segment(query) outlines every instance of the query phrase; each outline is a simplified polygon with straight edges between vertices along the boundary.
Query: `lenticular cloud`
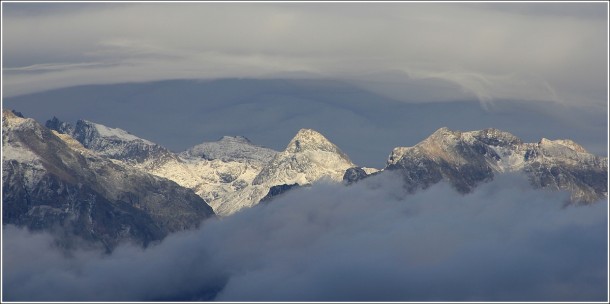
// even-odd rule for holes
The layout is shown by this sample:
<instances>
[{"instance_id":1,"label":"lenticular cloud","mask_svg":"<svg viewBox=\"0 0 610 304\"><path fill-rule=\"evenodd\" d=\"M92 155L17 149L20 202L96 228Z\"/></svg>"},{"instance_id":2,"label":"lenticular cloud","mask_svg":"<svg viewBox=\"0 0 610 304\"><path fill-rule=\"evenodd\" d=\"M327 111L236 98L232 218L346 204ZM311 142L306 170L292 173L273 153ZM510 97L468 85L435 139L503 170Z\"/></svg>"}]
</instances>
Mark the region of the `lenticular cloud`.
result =
<instances>
[{"instance_id":1,"label":"lenticular cloud","mask_svg":"<svg viewBox=\"0 0 610 304\"><path fill-rule=\"evenodd\" d=\"M124 244L108 255L85 249L67 253L54 248L52 237L7 226L3 233L3 280L4 300L32 301L93 300L101 301L116 300L331 301L604 301L607 296L607 202L601 202L588 206L565 206L568 194L532 189L521 176L506 176L481 186L472 194L460 195L446 184L439 184L412 195L405 194L397 177L385 173L348 187L324 183L291 191L266 205L252 208L219 220L209 220L198 230L173 234L157 245L143 249Z\"/></svg>"}]
</instances>

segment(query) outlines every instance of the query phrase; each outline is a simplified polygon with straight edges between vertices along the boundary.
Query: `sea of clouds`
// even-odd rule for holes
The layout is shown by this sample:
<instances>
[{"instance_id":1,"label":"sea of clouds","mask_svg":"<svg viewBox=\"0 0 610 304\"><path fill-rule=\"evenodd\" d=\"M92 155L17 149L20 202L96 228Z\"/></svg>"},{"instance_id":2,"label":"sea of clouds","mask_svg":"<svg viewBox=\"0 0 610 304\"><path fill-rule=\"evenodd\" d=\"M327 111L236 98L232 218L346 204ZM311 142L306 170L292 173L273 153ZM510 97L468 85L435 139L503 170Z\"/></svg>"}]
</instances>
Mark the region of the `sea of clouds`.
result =
<instances>
[{"instance_id":1,"label":"sea of clouds","mask_svg":"<svg viewBox=\"0 0 610 304\"><path fill-rule=\"evenodd\" d=\"M608 205L603 201L587 206L566 206L567 193L533 190L522 176L501 176L466 195L460 195L447 184L441 183L411 195L405 194L399 177L389 173L367 179L348 187L330 183L321 183L289 192L267 204L248 209L229 217L205 221L200 229L173 234L158 244L145 249L127 244L121 245L111 255L87 249L66 252L54 247L52 236L5 225L3 232L3 300L20 301L105 301L188 300L253 301L606 301L608 291Z\"/></svg>"}]
</instances>

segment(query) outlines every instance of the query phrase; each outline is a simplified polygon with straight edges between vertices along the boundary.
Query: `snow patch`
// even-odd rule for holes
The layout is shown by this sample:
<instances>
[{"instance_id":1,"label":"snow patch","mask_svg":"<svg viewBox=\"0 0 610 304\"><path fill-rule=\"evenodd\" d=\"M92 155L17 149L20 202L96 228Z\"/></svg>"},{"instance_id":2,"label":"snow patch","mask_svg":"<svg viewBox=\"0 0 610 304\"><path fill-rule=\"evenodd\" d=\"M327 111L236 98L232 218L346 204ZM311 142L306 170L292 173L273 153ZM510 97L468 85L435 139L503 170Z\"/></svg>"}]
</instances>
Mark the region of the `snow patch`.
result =
<instances>
[{"instance_id":1,"label":"snow patch","mask_svg":"<svg viewBox=\"0 0 610 304\"><path fill-rule=\"evenodd\" d=\"M392 151L389 157L388 156L387 165L389 165L396 164L399 160L403 158L403 156L412 148L410 147L397 147L392 150Z\"/></svg>"},{"instance_id":2,"label":"snow patch","mask_svg":"<svg viewBox=\"0 0 610 304\"><path fill-rule=\"evenodd\" d=\"M41 158L29 149L24 147L17 143L12 143L8 144L4 143L2 151L2 156L3 162L6 161L14 160L20 163L28 164L36 168L43 169Z\"/></svg>"},{"instance_id":3,"label":"snow patch","mask_svg":"<svg viewBox=\"0 0 610 304\"><path fill-rule=\"evenodd\" d=\"M128 132L119 128L112 128L99 124L87 121L85 121L95 127L96 130L101 137L116 138L126 141L133 141L140 140L149 145L153 145L154 143L131 134Z\"/></svg>"},{"instance_id":4,"label":"snow patch","mask_svg":"<svg viewBox=\"0 0 610 304\"><path fill-rule=\"evenodd\" d=\"M368 175L381 171L380 169L367 167L361 167L362 170Z\"/></svg>"},{"instance_id":5,"label":"snow patch","mask_svg":"<svg viewBox=\"0 0 610 304\"><path fill-rule=\"evenodd\" d=\"M184 158L204 158L208 160L212 160L217 159L229 161L253 161L261 163L269 162L278 152L268 148L252 144L247 138L240 136L230 137L232 136L224 136L219 141L213 142L205 142L195 146L181 153L180 156Z\"/></svg>"}]
</instances>

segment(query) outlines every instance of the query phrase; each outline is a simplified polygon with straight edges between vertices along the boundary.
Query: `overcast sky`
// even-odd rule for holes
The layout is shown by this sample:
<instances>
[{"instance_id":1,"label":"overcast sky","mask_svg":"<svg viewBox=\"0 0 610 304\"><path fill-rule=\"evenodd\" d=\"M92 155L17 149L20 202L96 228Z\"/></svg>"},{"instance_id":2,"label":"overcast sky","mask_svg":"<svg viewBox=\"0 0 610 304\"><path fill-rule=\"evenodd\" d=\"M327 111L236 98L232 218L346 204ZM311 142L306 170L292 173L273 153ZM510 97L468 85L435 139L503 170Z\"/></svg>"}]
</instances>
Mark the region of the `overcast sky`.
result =
<instances>
[{"instance_id":1,"label":"overcast sky","mask_svg":"<svg viewBox=\"0 0 610 304\"><path fill-rule=\"evenodd\" d=\"M6 96L80 84L106 83L183 78L263 77L326 77L355 80L361 82L394 81L398 87L404 79L424 79L443 80L484 101L500 98L528 100L553 100L563 102L605 106L607 85L607 3L597 3L289 3L133 3L129 4L7 3L3 2L3 89Z\"/></svg>"},{"instance_id":2,"label":"overcast sky","mask_svg":"<svg viewBox=\"0 0 610 304\"><path fill-rule=\"evenodd\" d=\"M341 147L356 163L380 168L393 147L414 145L442 126L464 131L496 126L534 143L541 138L573 138L596 154L606 154L608 22L607 3L114 3L2 3L2 86L5 104L43 121L55 115L65 120L86 119L124 129L178 150L224 135L243 135L281 151L300 127L315 128ZM398 177L379 175L349 187L323 184L297 189L265 206L248 209L223 219L207 221L199 230L175 234L146 250L124 245L109 256L80 250L68 259L51 245L51 238L9 226L3 228L4 286L7 300L313 300L532 300L569 301L604 300L607 295L607 203L561 208L567 193L532 190L523 176L502 176L463 197L443 183L407 197ZM243 80L159 82L145 85L88 87L21 97L17 95L83 84L101 84L174 79L206 79L229 78L318 78L324 81ZM495 112L472 101L477 99L485 104L494 100L526 101L510 105L497 102ZM423 105L396 101L438 101ZM553 101L567 104L530 103L534 100Z\"/></svg>"}]
</instances>

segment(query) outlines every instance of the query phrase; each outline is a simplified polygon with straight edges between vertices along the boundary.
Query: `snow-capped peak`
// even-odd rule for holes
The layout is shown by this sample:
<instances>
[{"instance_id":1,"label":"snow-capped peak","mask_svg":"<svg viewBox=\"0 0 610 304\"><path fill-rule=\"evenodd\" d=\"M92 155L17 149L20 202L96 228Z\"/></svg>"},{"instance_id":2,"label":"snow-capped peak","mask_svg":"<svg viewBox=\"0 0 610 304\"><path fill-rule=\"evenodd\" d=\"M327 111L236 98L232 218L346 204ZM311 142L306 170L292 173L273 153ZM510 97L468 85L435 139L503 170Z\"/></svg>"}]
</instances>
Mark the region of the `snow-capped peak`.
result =
<instances>
[{"instance_id":1,"label":"snow-capped peak","mask_svg":"<svg viewBox=\"0 0 610 304\"><path fill-rule=\"evenodd\" d=\"M523 143L519 138L508 132L507 132L492 128L482 130L478 131L465 132L472 135L471 136L488 145L494 146L498 146L519 145Z\"/></svg>"},{"instance_id":2,"label":"snow-capped peak","mask_svg":"<svg viewBox=\"0 0 610 304\"><path fill-rule=\"evenodd\" d=\"M213 142L205 142L195 146L181 153L180 156L187 159L191 159L194 158L212 160L217 159L229 161L252 161L263 164L271 160L278 152L274 150L253 144L248 138L241 136L224 136L217 141Z\"/></svg>"},{"instance_id":3,"label":"snow-capped peak","mask_svg":"<svg viewBox=\"0 0 610 304\"><path fill-rule=\"evenodd\" d=\"M442 127L424 140L412 147L395 147L388 158L386 169L403 171L409 189L424 187L444 179L448 180L460 191L465 193L471 191L477 184L492 179L495 174L506 172L521 172L528 175L532 184L538 187L548 187L570 191L574 201L592 202L606 196L605 182L603 178L607 173L607 159L590 154L581 146L568 139L552 140L543 138L537 143L524 143L518 138L510 133L494 129L488 129L467 132L453 131Z\"/></svg>"},{"instance_id":4,"label":"snow-capped peak","mask_svg":"<svg viewBox=\"0 0 610 304\"><path fill-rule=\"evenodd\" d=\"M223 136L217 141L224 142L232 142L247 143L251 144L251 141L247 138L243 136Z\"/></svg>"},{"instance_id":5,"label":"snow-capped peak","mask_svg":"<svg viewBox=\"0 0 610 304\"><path fill-rule=\"evenodd\" d=\"M494 128L465 132L450 129L446 127L442 127L432 134L425 140L421 143L449 143L459 141L463 141L472 142L476 140L488 145L495 146L520 145L522 142L519 138L508 132L502 131Z\"/></svg>"},{"instance_id":6,"label":"snow-capped peak","mask_svg":"<svg viewBox=\"0 0 610 304\"><path fill-rule=\"evenodd\" d=\"M32 130L36 136L42 139L42 133L33 119L29 118L24 118L11 110L2 109L2 114L2 157L2 161L15 160L22 163L29 163L30 165L42 168L39 156L31 150L28 146L23 144L22 140L15 136L20 130Z\"/></svg>"},{"instance_id":7,"label":"snow-capped peak","mask_svg":"<svg viewBox=\"0 0 610 304\"><path fill-rule=\"evenodd\" d=\"M117 139L123 141L137 141L139 140L146 144L153 145L154 143L131 134L123 129L117 128L111 128L104 125L92 122L85 120L78 120L76 129L78 130L80 125L81 127L86 126L93 127L97 135L101 137L108 138Z\"/></svg>"},{"instance_id":8,"label":"snow-capped peak","mask_svg":"<svg viewBox=\"0 0 610 304\"><path fill-rule=\"evenodd\" d=\"M283 152L277 154L271 162L265 166L259 175L254 179L253 184L266 184L270 186L284 184L297 184L302 185L309 184L324 177L330 178L332 180L341 181L344 173L347 169L355 166L346 155L335 145L318 132L310 129L301 129L291 141Z\"/></svg>"},{"instance_id":9,"label":"snow-capped peak","mask_svg":"<svg viewBox=\"0 0 610 304\"><path fill-rule=\"evenodd\" d=\"M12 110L8 110L4 109L6 110L2 110L2 114L3 122L5 126L15 126L23 123L27 121L28 119L21 117L17 115Z\"/></svg>"},{"instance_id":10,"label":"snow-capped peak","mask_svg":"<svg viewBox=\"0 0 610 304\"><path fill-rule=\"evenodd\" d=\"M84 120L78 120L70 135L85 147L99 154L113 159L135 164L145 167L154 167L170 159L177 158L170 151L165 148L150 141L137 137L122 129L108 127L104 125ZM47 126L56 126L58 123L51 120L47 122ZM55 130L61 133L61 130Z\"/></svg>"},{"instance_id":11,"label":"snow-capped peak","mask_svg":"<svg viewBox=\"0 0 610 304\"><path fill-rule=\"evenodd\" d=\"M539 143L539 147L550 149L555 148L564 149L566 148L575 152L584 153L588 153L584 148L573 141L568 139L548 140L550 139L542 138Z\"/></svg>"},{"instance_id":12,"label":"snow-capped peak","mask_svg":"<svg viewBox=\"0 0 610 304\"><path fill-rule=\"evenodd\" d=\"M396 164L405 154L411 147L395 147L392 151L388 158L387 162L387 166L388 165Z\"/></svg>"},{"instance_id":13,"label":"snow-capped peak","mask_svg":"<svg viewBox=\"0 0 610 304\"><path fill-rule=\"evenodd\" d=\"M289 153L296 153L304 151L324 151L336 153L340 151L337 146L332 143L320 133L314 130L310 129L300 129L294 137L289 143L285 151Z\"/></svg>"},{"instance_id":14,"label":"snow-capped peak","mask_svg":"<svg viewBox=\"0 0 610 304\"><path fill-rule=\"evenodd\" d=\"M461 132L452 130L446 127L441 127L433 133L427 138L432 139L443 138L452 137L459 137L461 136Z\"/></svg>"}]
</instances>

